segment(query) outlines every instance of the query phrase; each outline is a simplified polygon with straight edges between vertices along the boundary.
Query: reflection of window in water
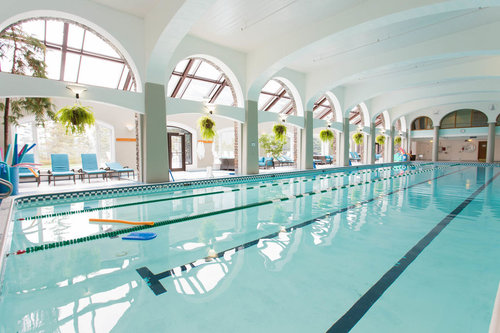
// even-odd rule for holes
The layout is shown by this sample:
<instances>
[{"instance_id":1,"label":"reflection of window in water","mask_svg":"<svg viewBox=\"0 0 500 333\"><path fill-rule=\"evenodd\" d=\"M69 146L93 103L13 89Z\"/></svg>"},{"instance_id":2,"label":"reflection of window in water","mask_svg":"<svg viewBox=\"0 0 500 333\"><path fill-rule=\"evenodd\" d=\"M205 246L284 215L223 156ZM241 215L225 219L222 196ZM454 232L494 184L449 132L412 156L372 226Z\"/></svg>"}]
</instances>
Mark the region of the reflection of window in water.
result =
<instances>
[{"instance_id":1,"label":"reflection of window in water","mask_svg":"<svg viewBox=\"0 0 500 333\"><path fill-rule=\"evenodd\" d=\"M260 254L266 259L264 263L265 267L270 270L281 270L286 263L292 259L293 255L297 250L303 233L303 229L297 229L291 232L280 232L277 238L267 239L260 239L257 245Z\"/></svg>"},{"instance_id":2,"label":"reflection of window in water","mask_svg":"<svg viewBox=\"0 0 500 333\"><path fill-rule=\"evenodd\" d=\"M311 234L313 238L314 245L329 245L338 231L340 224L340 215L336 214L335 216L316 220L312 225L312 229Z\"/></svg>"}]
</instances>

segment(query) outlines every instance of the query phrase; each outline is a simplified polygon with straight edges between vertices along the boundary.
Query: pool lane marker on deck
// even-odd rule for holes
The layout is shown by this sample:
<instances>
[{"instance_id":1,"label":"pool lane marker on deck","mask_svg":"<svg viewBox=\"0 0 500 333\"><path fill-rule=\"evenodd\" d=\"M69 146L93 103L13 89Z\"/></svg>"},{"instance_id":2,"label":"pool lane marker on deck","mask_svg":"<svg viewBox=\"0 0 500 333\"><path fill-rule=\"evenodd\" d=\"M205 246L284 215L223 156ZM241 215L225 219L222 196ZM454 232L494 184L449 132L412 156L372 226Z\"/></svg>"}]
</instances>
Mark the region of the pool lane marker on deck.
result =
<instances>
[{"instance_id":1,"label":"pool lane marker on deck","mask_svg":"<svg viewBox=\"0 0 500 333\"><path fill-rule=\"evenodd\" d=\"M442 230L450 224L452 220L456 217L490 184L500 175L499 171L495 176L481 186L444 218L413 247L388 271L337 321L333 324L327 332L331 333L344 332L349 332L359 321L382 295L433 240L440 234Z\"/></svg>"},{"instance_id":2,"label":"pool lane marker on deck","mask_svg":"<svg viewBox=\"0 0 500 333\"><path fill-rule=\"evenodd\" d=\"M278 231L265 236L237 246L220 252L212 256L202 258L186 264L172 268L157 274L155 274L146 266L136 269L137 272L150 288L156 296L163 294L168 291L159 280L175 275L174 269L175 270L182 272L198 267L213 259L222 257L227 253L234 253L256 245L262 240L275 238L283 231ZM465 168L445 174L417 183L389 192L361 202L356 203L341 209L328 213L324 215L283 229L286 232L290 232L296 229L299 229L309 225L315 222L347 211L399 192L404 191L415 186L421 185L440 178L463 171L468 168Z\"/></svg>"},{"instance_id":3,"label":"pool lane marker on deck","mask_svg":"<svg viewBox=\"0 0 500 333\"><path fill-rule=\"evenodd\" d=\"M269 183L260 185L250 186L242 189L236 188L231 189L229 188L217 191L193 194L176 197L172 197L135 202L126 203L101 207L89 208L78 210L63 212L30 216L17 219L21 221L26 220L31 220L54 217L65 216L104 210L140 205L183 199L228 193L229 192L236 192L242 190L249 190L259 188L263 188L281 185L289 185L291 181L284 181L280 183ZM346 174L340 171L340 175L328 176L313 176L313 178L301 180L305 182L336 178L342 176L347 176L371 173L372 171L362 171ZM385 172L392 168L385 168L380 169ZM299 181L295 181L292 183L299 183Z\"/></svg>"},{"instance_id":4,"label":"pool lane marker on deck","mask_svg":"<svg viewBox=\"0 0 500 333\"><path fill-rule=\"evenodd\" d=\"M76 244L103 238L111 237L111 238L119 236L121 234L172 224L179 223L201 218L232 212L245 209L276 203L276 197L275 199L234 207L217 211L209 212L196 215L191 215L178 218L155 222L153 226L149 225L137 226L130 228L126 228L108 232L62 241L52 243L48 243L31 247L11 253L7 254L7 256L17 254L32 253L44 250ZM371 182L386 180L408 176L425 172L440 170L449 167L435 167L437 168L427 169L419 171L406 173L389 177L375 179ZM306 195L313 195L317 194L316 191L309 192L287 197L277 198L280 201L292 200L296 198L300 198ZM339 189L343 189L353 186L343 185L344 186L332 187L321 190L320 193L325 193L329 191L334 191ZM365 185L367 182L360 182L353 185L356 186Z\"/></svg>"}]
</instances>

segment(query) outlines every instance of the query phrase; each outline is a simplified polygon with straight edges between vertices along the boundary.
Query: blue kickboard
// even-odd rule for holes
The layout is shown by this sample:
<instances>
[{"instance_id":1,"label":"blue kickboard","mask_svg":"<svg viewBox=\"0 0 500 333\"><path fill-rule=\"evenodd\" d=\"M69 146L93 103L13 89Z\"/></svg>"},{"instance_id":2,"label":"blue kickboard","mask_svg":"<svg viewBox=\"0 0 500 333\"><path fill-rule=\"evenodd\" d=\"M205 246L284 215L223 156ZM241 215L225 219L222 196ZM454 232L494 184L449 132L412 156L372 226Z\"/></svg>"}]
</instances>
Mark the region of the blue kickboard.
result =
<instances>
[{"instance_id":1,"label":"blue kickboard","mask_svg":"<svg viewBox=\"0 0 500 333\"><path fill-rule=\"evenodd\" d=\"M143 232L133 232L121 238L124 240L148 240L156 238L157 235L155 233Z\"/></svg>"}]
</instances>

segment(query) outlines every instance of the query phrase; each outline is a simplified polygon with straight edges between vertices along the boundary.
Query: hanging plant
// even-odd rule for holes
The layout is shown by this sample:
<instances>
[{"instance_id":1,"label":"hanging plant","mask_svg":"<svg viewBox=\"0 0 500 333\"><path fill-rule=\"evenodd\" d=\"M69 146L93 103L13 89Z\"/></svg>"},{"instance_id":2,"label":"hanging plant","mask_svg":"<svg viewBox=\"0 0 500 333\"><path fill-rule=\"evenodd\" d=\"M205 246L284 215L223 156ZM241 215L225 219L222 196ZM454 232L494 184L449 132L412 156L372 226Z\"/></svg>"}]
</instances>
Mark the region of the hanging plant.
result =
<instances>
[{"instance_id":1,"label":"hanging plant","mask_svg":"<svg viewBox=\"0 0 500 333\"><path fill-rule=\"evenodd\" d=\"M354 133L352 137L355 144L359 145L363 143L363 134L361 132L358 132Z\"/></svg>"},{"instance_id":2,"label":"hanging plant","mask_svg":"<svg viewBox=\"0 0 500 333\"><path fill-rule=\"evenodd\" d=\"M95 118L90 106L83 106L76 102L73 106L67 106L59 110L56 115L58 121L61 122L66 129L66 135L71 131L72 135L76 133L81 134L85 132L85 126L93 126L95 123Z\"/></svg>"},{"instance_id":3,"label":"hanging plant","mask_svg":"<svg viewBox=\"0 0 500 333\"><path fill-rule=\"evenodd\" d=\"M202 139L207 140L211 140L216 136L215 127L215 122L208 116L202 116L198 121L198 125L200 129Z\"/></svg>"},{"instance_id":4,"label":"hanging plant","mask_svg":"<svg viewBox=\"0 0 500 333\"><path fill-rule=\"evenodd\" d=\"M280 141L285 141L286 139L287 128L285 125L281 124L275 124L273 128L273 132L275 136L276 139Z\"/></svg>"},{"instance_id":5,"label":"hanging plant","mask_svg":"<svg viewBox=\"0 0 500 333\"><path fill-rule=\"evenodd\" d=\"M396 145L400 145L402 141L402 140L401 136L396 136L394 140L394 142Z\"/></svg>"},{"instance_id":6,"label":"hanging plant","mask_svg":"<svg viewBox=\"0 0 500 333\"><path fill-rule=\"evenodd\" d=\"M384 145L385 143L386 137L383 135L378 135L376 138L376 142L380 145Z\"/></svg>"},{"instance_id":7,"label":"hanging plant","mask_svg":"<svg viewBox=\"0 0 500 333\"><path fill-rule=\"evenodd\" d=\"M320 140L323 142L329 142L333 141L334 137L334 136L333 132L329 129L323 129L325 130L321 130L319 134Z\"/></svg>"}]
</instances>

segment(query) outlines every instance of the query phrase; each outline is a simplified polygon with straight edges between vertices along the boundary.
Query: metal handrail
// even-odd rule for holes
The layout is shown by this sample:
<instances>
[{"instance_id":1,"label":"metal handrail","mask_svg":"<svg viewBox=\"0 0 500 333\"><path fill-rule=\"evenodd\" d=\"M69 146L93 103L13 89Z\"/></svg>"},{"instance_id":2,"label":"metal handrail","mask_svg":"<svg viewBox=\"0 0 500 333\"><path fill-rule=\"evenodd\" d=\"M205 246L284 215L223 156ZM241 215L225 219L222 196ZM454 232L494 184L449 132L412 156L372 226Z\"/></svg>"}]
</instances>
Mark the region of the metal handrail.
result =
<instances>
[{"instance_id":1,"label":"metal handrail","mask_svg":"<svg viewBox=\"0 0 500 333\"><path fill-rule=\"evenodd\" d=\"M0 184L3 185L7 186L9 189L9 191L5 193L0 193L0 199L6 198L7 197L11 195L13 191L13 187L12 183L4 179L0 178Z\"/></svg>"}]
</instances>

